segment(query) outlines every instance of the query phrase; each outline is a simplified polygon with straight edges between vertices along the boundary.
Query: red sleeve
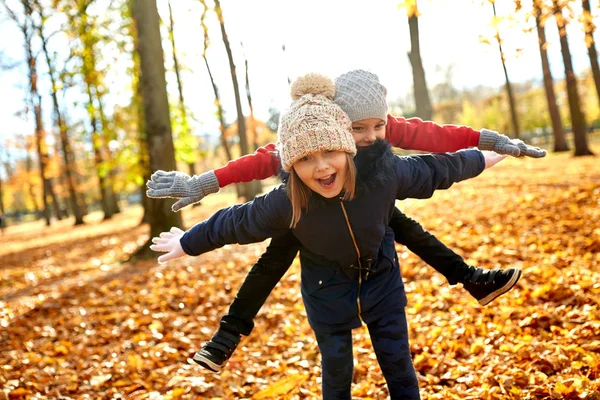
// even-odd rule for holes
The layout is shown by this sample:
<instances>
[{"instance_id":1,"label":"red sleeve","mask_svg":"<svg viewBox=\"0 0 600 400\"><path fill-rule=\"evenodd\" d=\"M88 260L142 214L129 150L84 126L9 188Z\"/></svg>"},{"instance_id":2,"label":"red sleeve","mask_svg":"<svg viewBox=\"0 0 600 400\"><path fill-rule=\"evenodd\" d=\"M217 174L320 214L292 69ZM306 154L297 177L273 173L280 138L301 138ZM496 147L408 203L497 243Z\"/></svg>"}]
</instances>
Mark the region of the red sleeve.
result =
<instances>
[{"instance_id":1,"label":"red sleeve","mask_svg":"<svg viewBox=\"0 0 600 400\"><path fill-rule=\"evenodd\" d=\"M386 134L386 139L393 147L397 147L409 150L417 150L431 152L450 152L470 147L477 146L479 140L480 132L467 126L443 125L438 125L433 122L425 122L418 118L409 118L411 119L398 118L388 115L387 119Z\"/></svg>"},{"instance_id":2,"label":"red sleeve","mask_svg":"<svg viewBox=\"0 0 600 400\"><path fill-rule=\"evenodd\" d=\"M233 183L249 182L253 180L262 180L277 174L280 167L280 161L275 151L275 144L271 144L258 148L255 153L243 156L235 160L229 161L227 165L223 167L213 170L221 188Z\"/></svg>"}]
</instances>

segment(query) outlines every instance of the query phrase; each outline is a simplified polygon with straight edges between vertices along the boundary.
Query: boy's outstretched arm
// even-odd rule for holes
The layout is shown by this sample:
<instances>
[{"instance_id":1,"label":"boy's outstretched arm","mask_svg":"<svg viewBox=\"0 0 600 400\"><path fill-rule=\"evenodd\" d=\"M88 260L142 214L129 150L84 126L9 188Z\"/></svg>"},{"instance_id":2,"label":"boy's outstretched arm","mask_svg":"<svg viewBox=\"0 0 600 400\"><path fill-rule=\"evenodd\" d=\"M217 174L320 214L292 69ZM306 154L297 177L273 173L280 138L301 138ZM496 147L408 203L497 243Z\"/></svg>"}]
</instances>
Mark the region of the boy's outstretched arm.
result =
<instances>
[{"instance_id":1,"label":"boy's outstretched arm","mask_svg":"<svg viewBox=\"0 0 600 400\"><path fill-rule=\"evenodd\" d=\"M386 138L392 146L410 150L416 150L432 152L442 152L455 151L472 147L477 147L481 150L488 150L516 157L526 156L536 158L540 158L546 156L546 151L526 144L521 140L513 139L494 131L486 129L478 131L467 126L441 125L428 121L423 121L417 117L408 119L398 118L388 115L386 130Z\"/></svg>"},{"instance_id":2,"label":"boy's outstretched arm","mask_svg":"<svg viewBox=\"0 0 600 400\"><path fill-rule=\"evenodd\" d=\"M230 161L226 166L192 177L182 172L172 171L168 172L160 170L153 173L150 179L146 184L148 189L146 193L149 198L175 198L180 199L172 206L172 210L176 212L189 205L201 201L206 195L217 192L221 188L233 183L249 182L253 180L262 180L277 174L280 168L280 162L275 151L275 144L269 144L258 149L255 153L243 156L238 159Z\"/></svg>"}]
</instances>

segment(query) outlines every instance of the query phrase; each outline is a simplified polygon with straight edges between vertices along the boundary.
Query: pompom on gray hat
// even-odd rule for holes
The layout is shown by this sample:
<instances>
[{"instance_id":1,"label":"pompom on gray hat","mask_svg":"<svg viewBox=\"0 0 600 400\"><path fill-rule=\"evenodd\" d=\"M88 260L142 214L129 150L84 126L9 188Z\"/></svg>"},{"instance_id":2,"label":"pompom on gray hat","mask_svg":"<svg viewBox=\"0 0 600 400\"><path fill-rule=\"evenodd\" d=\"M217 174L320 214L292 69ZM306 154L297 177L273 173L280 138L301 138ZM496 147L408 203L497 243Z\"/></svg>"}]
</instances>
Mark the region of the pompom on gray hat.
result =
<instances>
[{"instance_id":1,"label":"pompom on gray hat","mask_svg":"<svg viewBox=\"0 0 600 400\"><path fill-rule=\"evenodd\" d=\"M378 118L384 121L387 121L388 105L386 99L387 91L385 87L380 83L377 75L368 71L358 69L348 72L341 75L335 79L335 95L334 100L348 115L352 122L372 118Z\"/></svg>"},{"instance_id":2,"label":"pompom on gray hat","mask_svg":"<svg viewBox=\"0 0 600 400\"><path fill-rule=\"evenodd\" d=\"M351 122L347 115L333 100L335 93L335 84L329 77L316 73L310 73L297 79L292 85L291 94L294 101L286 112L281 116L277 144L283 170L289 172L294 163L305 156L318 151L330 150L347 152L354 156L356 152L356 146L351 131Z\"/></svg>"}]
</instances>

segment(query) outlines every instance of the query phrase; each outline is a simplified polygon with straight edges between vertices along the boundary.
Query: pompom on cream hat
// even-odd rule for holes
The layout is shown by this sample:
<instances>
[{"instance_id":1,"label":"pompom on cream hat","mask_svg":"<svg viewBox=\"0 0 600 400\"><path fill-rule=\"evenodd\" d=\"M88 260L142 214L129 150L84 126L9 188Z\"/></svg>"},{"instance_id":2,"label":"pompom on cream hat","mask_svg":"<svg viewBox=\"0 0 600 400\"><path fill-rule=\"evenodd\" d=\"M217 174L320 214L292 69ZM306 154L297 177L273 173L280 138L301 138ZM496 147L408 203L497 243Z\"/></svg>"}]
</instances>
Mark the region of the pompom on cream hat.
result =
<instances>
[{"instance_id":1,"label":"pompom on cream hat","mask_svg":"<svg viewBox=\"0 0 600 400\"><path fill-rule=\"evenodd\" d=\"M314 152L327 150L347 152L354 156L356 152L356 145L351 132L351 122L348 116L333 100L335 96L335 84L329 77L316 73L309 73L297 79L291 86L291 94L294 101L286 112L281 117L278 132L277 148L281 159L281 164L284 171L289 172L293 164L300 159Z\"/></svg>"}]
</instances>

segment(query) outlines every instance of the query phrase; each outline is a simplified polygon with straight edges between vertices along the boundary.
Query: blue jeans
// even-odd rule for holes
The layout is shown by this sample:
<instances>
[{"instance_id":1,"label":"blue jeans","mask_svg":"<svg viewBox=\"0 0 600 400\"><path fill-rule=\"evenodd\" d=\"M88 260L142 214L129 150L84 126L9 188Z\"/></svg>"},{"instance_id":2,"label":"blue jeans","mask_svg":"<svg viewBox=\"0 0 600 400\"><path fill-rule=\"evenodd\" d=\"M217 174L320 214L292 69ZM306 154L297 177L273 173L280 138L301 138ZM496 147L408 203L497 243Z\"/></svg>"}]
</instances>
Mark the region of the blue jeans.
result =
<instances>
[{"instance_id":1,"label":"blue jeans","mask_svg":"<svg viewBox=\"0 0 600 400\"><path fill-rule=\"evenodd\" d=\"M367 325L376 355L382 371L387 383L391 399L397 399L416 400L420 399L418 382L411 358L406 317L404 312L387 315ZM351 399L351 387L353 371L352 337L351 330L333 333L315 333L322 358L322 383L323 399L327 400L334 399Z\"/></svg>"}]
</instances>

